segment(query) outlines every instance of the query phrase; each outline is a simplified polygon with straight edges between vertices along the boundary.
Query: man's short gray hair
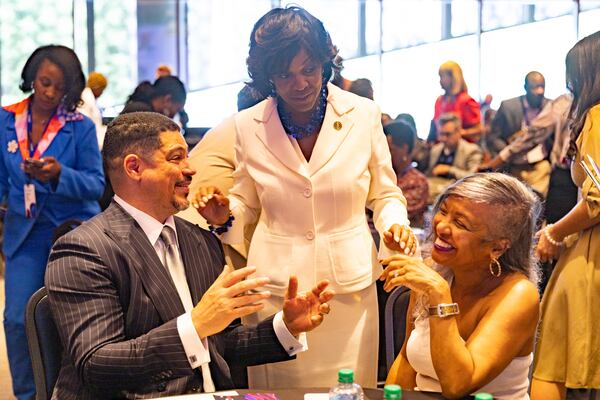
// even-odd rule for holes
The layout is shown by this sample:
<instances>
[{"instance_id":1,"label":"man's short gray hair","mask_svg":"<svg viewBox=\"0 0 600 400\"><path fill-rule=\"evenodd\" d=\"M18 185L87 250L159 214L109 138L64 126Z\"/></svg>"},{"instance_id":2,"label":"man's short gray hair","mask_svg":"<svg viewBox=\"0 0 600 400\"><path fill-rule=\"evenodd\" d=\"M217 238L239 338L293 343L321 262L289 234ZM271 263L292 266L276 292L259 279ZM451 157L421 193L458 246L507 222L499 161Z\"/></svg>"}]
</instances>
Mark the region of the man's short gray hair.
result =
<instances>
[{"instance_id":1,"label":"man's short gray hair","mask_svg":"<svg viewBox=\"0 0 600 400\"><path fill-rule=\"evenodd\" d=\"M460 117L458 114L451 112L447 112L449 113L444 113L439 116L437 122L439 127L440 127L447 123L452 122L454 123L456 127L460 128L462 126L462 122Z\"/></svg>"}]
</instances>

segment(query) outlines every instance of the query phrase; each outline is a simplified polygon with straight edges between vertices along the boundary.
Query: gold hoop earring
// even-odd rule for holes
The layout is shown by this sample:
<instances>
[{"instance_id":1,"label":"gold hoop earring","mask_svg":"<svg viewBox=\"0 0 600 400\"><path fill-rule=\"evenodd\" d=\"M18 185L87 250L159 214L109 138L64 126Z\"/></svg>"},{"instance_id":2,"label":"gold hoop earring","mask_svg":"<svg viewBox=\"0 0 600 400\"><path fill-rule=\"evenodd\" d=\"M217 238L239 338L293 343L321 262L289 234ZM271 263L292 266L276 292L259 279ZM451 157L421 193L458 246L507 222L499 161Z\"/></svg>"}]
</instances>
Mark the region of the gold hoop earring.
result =
<instances>
[{"instance_id":1,"label":"gold hoop earring","mask_svg":"<svg viewBox=\"0 0 600 400\"><path fill-rule=\"evenodd\" d=\"M491 275L495 277L500 277L502 273L502 269L501 265L497 259L492 259L489 265L489 270ZM497 272L494 271L494 265L496 266Z\"/></svg>"}]
</instances>

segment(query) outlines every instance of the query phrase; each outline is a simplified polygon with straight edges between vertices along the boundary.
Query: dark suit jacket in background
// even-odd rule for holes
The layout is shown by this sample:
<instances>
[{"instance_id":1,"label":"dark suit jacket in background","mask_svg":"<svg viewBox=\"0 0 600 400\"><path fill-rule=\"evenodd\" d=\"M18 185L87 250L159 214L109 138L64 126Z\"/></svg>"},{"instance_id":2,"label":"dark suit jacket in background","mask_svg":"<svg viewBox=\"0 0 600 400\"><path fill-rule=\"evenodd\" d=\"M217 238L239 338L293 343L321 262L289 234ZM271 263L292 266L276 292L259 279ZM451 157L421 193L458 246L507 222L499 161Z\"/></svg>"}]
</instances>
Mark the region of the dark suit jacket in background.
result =
<instances>
[{"instance_id":1,"label":"dark suit jacket in background","mask_svg":"<svg viewBox=\"0 0 600 400\"><path fill-rule=\"evenodd\" d=\"M195 391L202 387L201 374L191 369L178 334L176 320L185 311L172 280L143 231L131 216L114 201L108 209L60 239L55 245L50 256L46 277L46 284L52 311L66 352L53 397L59 399L149 398ZM233 324L226 331L208 338L211 359L210 369L217 390L233 388L229 366L252 365L291 359L277 339L270 318L252 327ZM222 249L214 235L176 217L179 245L193 302L197 303L221 272L224 264Z\"/></svg>"},{"instance_id":2,"label":"dark suit jacket in background","mask_svg":"<svg viewBox=\"0 0 600 400\"><path fill-rule=\"evenodd\" d=\"M509 139L513 134L521 129L524 116L523 111L523 107L521 102L525 95L521 95L501 102L500 106L492 122L490 136L488 139L488 146L496 153L500 152L507 144ZM544 103L550 99L544 98Z\"/></svg>"}]
</instances>

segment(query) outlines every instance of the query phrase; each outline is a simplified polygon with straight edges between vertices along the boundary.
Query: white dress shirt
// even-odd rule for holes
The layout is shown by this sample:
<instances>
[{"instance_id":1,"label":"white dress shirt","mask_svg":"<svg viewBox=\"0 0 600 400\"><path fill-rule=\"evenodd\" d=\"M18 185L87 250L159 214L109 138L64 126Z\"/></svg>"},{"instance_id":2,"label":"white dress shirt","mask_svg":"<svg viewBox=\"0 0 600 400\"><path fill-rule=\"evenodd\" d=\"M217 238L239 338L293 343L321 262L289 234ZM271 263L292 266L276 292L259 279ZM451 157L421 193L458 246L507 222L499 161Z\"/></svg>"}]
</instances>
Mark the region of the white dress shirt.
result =
<instances>
[{"instance_id":1,"label":"white dress shirt","mask_svg":"<svg viewBox=\"0 0 600 400\"><path fill-rule=\"evenodd\" d=\"M207 337L201 340L198 335L193 324L191 314L191 310L186 310L186 313L177 318L177 327L179 335L191 368L197 368L211 361L208 346ZM172 228L177 236L177 232L173 216L169 216L164 224L160 222L151 216L134 207L115 194L113 199L129 214L130 214L139 225L150 241L163 265L165 264L164 256L165 250L165 245L160 237L163 227L166 225ZM283 312L281 311L275 315L273 322L273 327L278 340L290 356L307 350L308 347L305 333L301 333L297 339L290 333L283 321ZM178 293L184 292L182 289L178 288ZM181 303L186 304L186 302L183 298Z\"/></svg>"}]
</instances>

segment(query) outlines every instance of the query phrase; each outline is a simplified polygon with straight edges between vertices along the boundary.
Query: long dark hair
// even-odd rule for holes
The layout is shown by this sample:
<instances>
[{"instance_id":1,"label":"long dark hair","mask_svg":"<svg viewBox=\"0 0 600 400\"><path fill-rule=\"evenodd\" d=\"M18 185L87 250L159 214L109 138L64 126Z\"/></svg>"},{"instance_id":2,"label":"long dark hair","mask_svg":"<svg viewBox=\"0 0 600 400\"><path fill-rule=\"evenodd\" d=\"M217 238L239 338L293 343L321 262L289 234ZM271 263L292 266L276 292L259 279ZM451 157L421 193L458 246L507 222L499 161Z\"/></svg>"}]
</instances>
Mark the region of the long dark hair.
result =
<instances>
[{"instance_id":1,"label":"long dark hair","mask_svg":"<svg viewBox=\"0 0 600 400\"><path fill-rule=\"evenodd\" d=\"M566 56L566 72L567 86L573 95L573 100L569 114L571 133L571 144L569 153L572 157L577 152L575 142L584 125L587 114L590 108L600 103L600 75L599 71L600 61L600 31L597 32L582 39L573 46Z\"/></svg>"},{"instance_id":2,"label":"long dark hair","mask_svg":"<svg viewBox=\"0 0 600 400\"><path fill-rule=\"evenodd\" d=\"M65 85L65 96L62 103L68 111L74 111L81 102L81 94L85 87L85 79L79 59L73 50L67 47L60 45L46 45L38 48L30 55L23 68L21 75L21 81L19 87L24 93L28 93L32 91L34 82L38 69L44 60L48 60L59 67L63 73Z\"/></svg>"},{"instance_id":3,"label":"long dark hair","mask_svg":"<svg viewBox=\"0 0 600 400\"><path fill-rule=\"evenodd\" d=\"M275 8L269 11L256 22L251 34L249 55L247 59L248 73L251 79L249 85L256 89L265 97L271 94L273 88L269 80L274 74L286 71L293 58L298 52L302 48L316 61L322 65L324 82L329 81L336 66L337 48L333 45L329 34L321 21L302 8L295 6L284 8Z\"/></svg>"}]
</instances>

